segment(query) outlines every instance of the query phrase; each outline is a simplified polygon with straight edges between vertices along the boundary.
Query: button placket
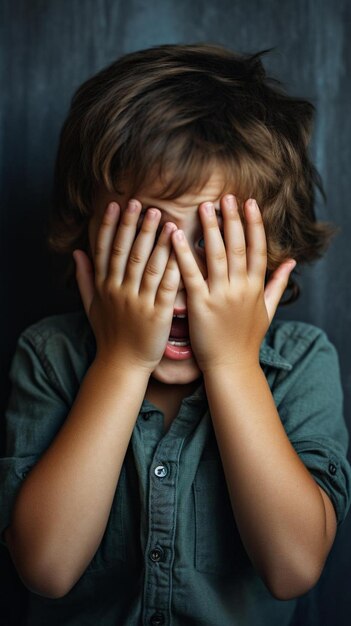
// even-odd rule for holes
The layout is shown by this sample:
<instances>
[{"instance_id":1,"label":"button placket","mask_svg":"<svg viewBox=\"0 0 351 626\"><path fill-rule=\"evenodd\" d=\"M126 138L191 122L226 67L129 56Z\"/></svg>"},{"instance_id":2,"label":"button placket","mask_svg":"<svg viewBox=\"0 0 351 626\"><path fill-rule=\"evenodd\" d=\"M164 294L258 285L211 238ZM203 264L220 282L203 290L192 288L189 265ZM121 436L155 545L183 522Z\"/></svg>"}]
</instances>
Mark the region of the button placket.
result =
<instances>
[{"instance_id":1,"label":"button placket","mask_svg":"<svg viewBox=\"0 0 351 626\"><path fill-rule=\"evenodd\" d=\"M157 548L152 549L150 553L149 552L150 559L154 562L158 562L163 559L164 553L162 549L157 547Z\"/></svg>"},{"instance_id":2,"label":"button placket","mask_svg":"<svg viewBox=\"0 0 351 626\"><path fill-rule=\"evenodd\" d=\"M154 471L155 475L159 478L161 478L165 477L168 473L167 467L163 465L158 465L155 469Z\"/></svg>"},{"instance_id":3,"label":"button placket","mask_svg":"<svg viewBox=\"0 0 351 626\"><path fill-rule=\"evenodd\" d=\"M149 532L145 555L145 596L144 615L149 624L169 624L170 617L169 612L172 583L172 568L174 556L174 550L176 515L176 508L174 504L176 500L178 477L179 456L184 440L180 438L166 436L162 438L155 452L152 464L149 473Z\"/></svg>"},{"instance_id":4,"label":"button placket","mask_svg":"<svg viewBox=\"0 0 351 626\"><path fill-rule=\"evenodd\" d=\"M337 470L337 468L335 464L331 462L330 464L329 462L329 468L328 466L329 472L330 474L334 476L336 474Z\"/></svg>"},{"instance_id":5,"label":"button placket","mask_svg":"<svg viewBox=\"0 0 351 626\"><path fill-rule=\"evenodd\" d=\"M164 623L165 625L165 619L163 614L161 613L156 613L151 616L150 621L151 626L162 626Z\"/></svg>"},{"instance_id":6,"label":"button placket","mask_svg":"<svg viewBox=\"0 0 351 626\"><path fill-rule=\"evenodd\" d=\"M187 474L195 473L199 458L199 452L203 447L210 430L211 422L209 414L204 414L201 420L199 414L199 403L189 404L183 416L180 411L178 423L173 423L173 427L158 441L148 467L147 499L148 531L147 538L144 548L144 566L145 570L144 583L143 623L152 623L151 619L158 619L161 614L164 626L170 626L171 622L172 591L173 587L172 581L175 552L177 508L176 504L179 497L178 492L184 481L179 482L180 459L183 446L196 422L195 437L189 444L192 454L187 450L188 465ZM161 546L165 556L156 563L150 559L150 553L154 548ZM164 467L167 473L163 477Z\"/></svg>"}]
</instances>

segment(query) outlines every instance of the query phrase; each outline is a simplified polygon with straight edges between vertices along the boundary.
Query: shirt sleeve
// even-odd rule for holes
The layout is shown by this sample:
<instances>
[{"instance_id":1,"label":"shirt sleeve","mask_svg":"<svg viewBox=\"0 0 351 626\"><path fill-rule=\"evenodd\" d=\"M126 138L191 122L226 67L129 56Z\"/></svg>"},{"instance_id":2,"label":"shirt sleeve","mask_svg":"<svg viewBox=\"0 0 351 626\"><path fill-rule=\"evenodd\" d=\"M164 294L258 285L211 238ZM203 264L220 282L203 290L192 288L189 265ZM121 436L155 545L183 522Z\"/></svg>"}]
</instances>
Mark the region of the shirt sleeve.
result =
<instances>
[{"instance_id":1,"label":"shirt sleeve","mask_svg":"<svg viewBox=\"0 0 351 626\"><path fill-rule=\"evenodd\" d=\"M11 391L8 405L5 416L6 432L6 442L5 457L0 459L0 544L7 545L2 534L10 523L15 500L23 480L33 466L50 444L63 422L69 410L53 367L45 356L45 343L39 334L32 333L27 330L19 337L10 370Z\"/></svg>"},{"instance_id":2,"label":"shirt sleeve","mask_svg":"<svg viewBox=\"0 0 351 626\"><path fill-rule=\"evenodd\" d=\"M343 415L343 392L337 351L324 332L311 326L311 332L295 343L294 368L289 374L289 385L278 410L291 444L320 487L328 494L334 506L338 524L343 523L350 505L351 472L349 463L347 459L348 433ZM318 332L313 335L313 330Z\"/></svg>"}]
</instances>

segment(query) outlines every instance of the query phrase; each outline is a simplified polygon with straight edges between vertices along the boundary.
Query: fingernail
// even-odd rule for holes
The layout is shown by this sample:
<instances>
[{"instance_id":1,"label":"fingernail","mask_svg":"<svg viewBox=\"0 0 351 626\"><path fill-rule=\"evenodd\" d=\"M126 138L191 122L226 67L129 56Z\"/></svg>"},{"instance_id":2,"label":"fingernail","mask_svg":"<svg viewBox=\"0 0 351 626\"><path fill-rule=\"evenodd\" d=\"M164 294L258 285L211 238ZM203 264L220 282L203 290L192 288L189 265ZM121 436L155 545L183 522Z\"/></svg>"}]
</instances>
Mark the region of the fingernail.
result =
<instances>
[{"instance_id":1,"label":"fingernail","mask_svg":"<svg viewBox=\"0 0 351 626\"><path fill-rule=\"evenodd\" d=\"M255 200L254 199L250 199L248 203L250 211L255 212L258 210L258 206Z\"/></svg>"},{"instance_id":2,"label":"fingernail","mask_svg":"<svg viewBox=\"0 0 351 626\"><path fill-rule=\"evenodd\" d=\"M297 263L295 260L290 260L288 264L291 271L296 267Z\"/></svg>"},{"instance_id":3,"label":"fingernail","mask_svg":"<svg viewBox=\"0 0 351 626\"><path fill-rule=\"evenodd\" d=\"M107 211L106 209L107 214L112 215L115 213L116 208L116 204L114 203L110 203L107 207Z\"/></svg>"},{"instance_id":4,"label":"fingernail","mask_svg":"<svg viewBox=\"0 0 351 626\"><path fill-rule=\"evenodd\" d=\"M147 210L147 217L152 220L156 219L158 217L159 213L160 212L156 209L152 208Z\"/></svg>"},{"instance_id":5,"label":"fingernail","mask_svg":"<svg viewBox=\"0 0 351 626\"><path fill-rule=\"evenodd\" d=\"M167 233L171 233L178 228L176 226L174 223L169 222L164 225L164 231Z\"/></svg>"},{"instance_id":6,"label":"fingernail","mask_svg":"<svg viewBox=\"0 0 351 626\"><path fill-rule=\"evenodd\" d=\"M209 215L213 215L214 213L213 203L208 202L203 205L207 214Z\"/></svg>"},{"instance_id":7,"label":"fingernail","mask_svg":"<svg viewBox=\"0 0 351 626\"><path fill-rule=\"evenodd\" d=\"M176 239L180 241L184 240L184 235L183 231L182 231L178 229L174 236L175 236Z\"/></svg>"},{"instance_id":8,"label":"fingernail","mask_svg":"<svg viewBox=\"0 0 351 626\"><path fill-rule=\"evenodd\" d=\"M131 212L135 212L139 209L139 205L137 200L131 199L128 203L128 210Z\"/></svg>"}]
</instances>

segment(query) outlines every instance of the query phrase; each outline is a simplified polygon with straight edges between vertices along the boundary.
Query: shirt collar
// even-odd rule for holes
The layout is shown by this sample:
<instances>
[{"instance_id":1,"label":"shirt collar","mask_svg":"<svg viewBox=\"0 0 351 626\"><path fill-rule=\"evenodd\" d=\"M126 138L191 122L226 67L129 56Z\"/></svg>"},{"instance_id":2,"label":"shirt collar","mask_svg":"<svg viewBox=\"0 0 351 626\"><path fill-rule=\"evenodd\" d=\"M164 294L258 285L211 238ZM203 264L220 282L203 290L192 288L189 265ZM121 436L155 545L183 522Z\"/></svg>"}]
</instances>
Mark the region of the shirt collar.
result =
<instances>
[{"instance_id":1,"label":"shirt collar","mask_svg":"<svg viewBox=\"0 0 351 626\"><path fill-rule=\"evenodd\" d=\"M274 348L268 344L267 332L261 344L259 356L260 363L281 369L290 371L292 369L293 365Z\"/></svg>"}]
</instances>

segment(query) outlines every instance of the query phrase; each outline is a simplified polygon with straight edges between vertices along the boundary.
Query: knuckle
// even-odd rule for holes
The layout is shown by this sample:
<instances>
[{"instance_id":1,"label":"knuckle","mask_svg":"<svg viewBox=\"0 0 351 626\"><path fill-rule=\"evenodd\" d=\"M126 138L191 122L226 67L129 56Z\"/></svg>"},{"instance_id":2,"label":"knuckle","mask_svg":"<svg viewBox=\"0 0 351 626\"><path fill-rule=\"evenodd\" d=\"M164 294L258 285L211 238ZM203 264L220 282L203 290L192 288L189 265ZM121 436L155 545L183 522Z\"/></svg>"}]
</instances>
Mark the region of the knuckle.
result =
<instances>
[{"instance_id":1,"label":"knuckle","mask_svg":"<svg viewBox=\"0 0 351 626\"><path fill-rule=\"evenodd\" d=\"M154 221L150 222L148 220L144 220L141 226L141 229L140 229L143 234L147 234L151 233L156 230L157 226L157 222L156 219L154 223Z\"/></svg>"},{"instance_id":2,"label":"knuckle","mask_svg":"<svg viewBox=\"0 0 351 626\"><path fill-rule=\"evenodd\" d=\"M139 265L143 260L142 256L138 251L134 251L130 253L129 258L128 260L130 264L135 265Z\"/></svg>"},{"instance_id":3,"label":"knuckle","mask_svg":"<svg viewBox=\"0 0 351 626\"><path fill-rule=\"evenodd\" d=\"M159 275L159 271L157 266L153 264L150 263L146 265L145 272L146 276L152 277L151 278Z\"/></svg>"},{"instance_id":4,"label":"knuckle","mask_svg":"<svg viewBox=\"0 0 351 626\"><path fill-rule=\"evenodd\" d=\"M242 220L241 216L240 215L239 211L235 210L232 210L229 215L233 221L241 222Z\"/></svg>"},{"instance_id":5,"label":"knuckle","mask_svg":"<svg viewBox=\"0 0 351 626\"><path fill-rule=\"evenodd\" d=\"M214 260L218 262L222 262L226 260L226 254L225 250L222 250L215 252L213 255Z\"/></svg>"},{"instance_id":6,"label":"knuckle","mask_svg":"<svg viewBox=\"0 0 351 626\"><path fill-rule=\"evenodd\" d=\"M104 279L97 273L95 273L95 287L98 293L100 293L103 291L104 285Z\"/></svg>"},{"instance_id":7,"label":"knuckle","mask_svg":"<svg viewBox=\"0 0 351 626\"><path fill-rule=\"evenodd\" d=\"M103 229L110 228L114 221L113 217L105 212L101 222L100 229Z\"/></svg>"},{"instance_id":8,"label":"knuckle","mask_svg":"<svg viewBox=\"0 0 351 626\"><path fill-rule=\"evenodd\" d=\"M218 222L216 217L214 215L211 219L210 217L207 227L209 231L217 231L219 226L218 227Z\"/></svg>"},{"instance_id":9,"label":"knuckle","mask_svg":"<svg viewBox=\"0 0 351 626\"><path fill-rule=\"evenodd\" d=\"M168 277L164 279L161 283L159 288L161 292L168 293L173 293L177 287L178 285L177 281L172 279L169 275Z\"/></svg>"},{"instance_id":10,"label":"knuckle","mask_svg":"<svg viewBox=\"0 0 351 626\"><path fill-rule=\"evenodd\" d=\"M266 259L267 255L267 252L265 248L261 248L257 250L257 254L264 259Z\"/></svg>"},{"instance_id":11,"label":"knuckle","mask_svg":"<svg viewBox=\"0 0 351 626\"><path fill-rule=\"evenodd\" d=\"M238 281L235 292L234 296L233 296L235 301L243 303L249 296L249 285L248 285L246 280L242 280L244 281Z\"/></svg>"},{"instance_id":12,"label":"knuckle","mask_svg":"<svg viewBox=\"0 0 351 626\"><path fill-rule=\"evenodd\" d=\"M114 243L111 250L111 256L116 257L120 257L124 255L125 251L122 246L117 243Z\"/></svg>"},{"instance_id":13,"label":"knuckle","mask_svg":"<svg viewBox=\"0 0 351 626\"><path fill-rule=\"evenodd\" d=\"M262 293L264 290L264 286L262 282L259 278L256 279L250 282L251 293L254 300L256 303L261 297Z\"/></svg>"},{"instance_id":14,"label":"knuckle","mask_svg":"<svg viewBox=\"0 0 351 626\"><path fill-rule=\"evenodd\" d=\"M103 243L98 240L96 243L95 248L95 254L96 256L100 256L105 253L105 248L103 244Z\"/></svg>"},{"instance_id":15,"label":"knuckle","mask_svg":"<svg viewBox=\"0 0 351 626\"><path fill-rule=\"evenodd\" d=\"M233 254L236 256L242 257L246 256L246 247L242 245L243 246L234 246L232 249Z\"/></svg>"},{"instance_id":16,"label":"knuckle","mask_svg":"<svg viewBox=\"0 0 351 626\"><path fill-rule=\"evenodd\" d=\"M161 249L163 249L161 250L170 248L170 243L168 239L167 238L167 232L166 234L163 230L158 237L156 243L157 248Z\"/></svg>"},{"instance_id":17,"label":"knuckle","mask_svg":"<svg viewBox=\"0 0 351 626\"><path fill-rule=\"evenodd\" d=\"M113 280L112 279L108 279L104 282L103 286L103 290L104 294L107 298L107 299L111 300L115 297L116 293L116 286Z\"/></svg>"},{"instance_id":18,"label":"knuckle","mask_svg":"<svg viewBox=\"0 0 351 626\"><path fill-rule=\"evenodd\" d=\"M168 283L166 282L160 286L160 291L164 294L174 294L175 288L175 286L170 283Z\"/></svg>"}]
</instances>

